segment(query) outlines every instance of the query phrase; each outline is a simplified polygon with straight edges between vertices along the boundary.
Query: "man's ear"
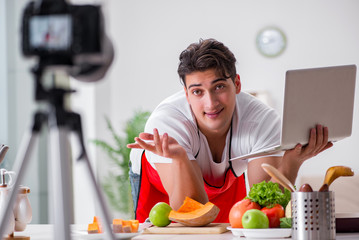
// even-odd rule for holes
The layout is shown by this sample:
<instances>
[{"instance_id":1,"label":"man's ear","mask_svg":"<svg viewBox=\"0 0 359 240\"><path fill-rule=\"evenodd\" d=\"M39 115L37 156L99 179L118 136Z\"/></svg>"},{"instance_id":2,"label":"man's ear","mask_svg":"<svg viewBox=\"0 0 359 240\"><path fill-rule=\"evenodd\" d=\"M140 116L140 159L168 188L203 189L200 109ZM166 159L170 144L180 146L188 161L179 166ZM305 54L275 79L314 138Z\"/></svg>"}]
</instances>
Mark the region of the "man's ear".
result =
<instances>
[{"instance_id":1,"label":"man's ear","mask_svg":"<svg viewBox=\"0 0 359 240\"><path fill-rule=\"evenodd\" d=\"M186 97L188 104L190 104L188 96L188 92L186 88L186 86L184 86L184 90L186 95Z\"/></svg>"},{"instance_id":2,"label":"man's ear","mask_svg":"<svg viewBox=\"0 0 359 240\"><path fill-rule=\"evenodd\" d=\"M241 75L237 74L234 82L236 90L236 94L240 93L241 89L241 85L240 76Z\"/></svg>"}]
</instances>

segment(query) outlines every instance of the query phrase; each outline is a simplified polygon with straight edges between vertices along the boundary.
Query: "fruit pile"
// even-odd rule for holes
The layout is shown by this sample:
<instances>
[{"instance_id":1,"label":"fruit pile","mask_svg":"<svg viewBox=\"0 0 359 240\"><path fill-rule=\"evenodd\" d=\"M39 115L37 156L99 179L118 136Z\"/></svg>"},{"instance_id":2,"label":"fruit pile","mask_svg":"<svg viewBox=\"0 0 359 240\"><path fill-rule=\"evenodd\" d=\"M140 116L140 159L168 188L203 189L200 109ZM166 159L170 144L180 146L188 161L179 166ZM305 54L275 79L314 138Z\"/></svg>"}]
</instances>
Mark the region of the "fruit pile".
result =
<instances>
[{"instance_id":1,"label":"fruit pile","mask_svg":"<svg viewBox=\"0 0 359 240\"><path fill-rule=\"evenodd\" d=\"M139 225L139 221L137 220L127 220L117 219L113 219L113 232L116 233L134 233L138 231Z\"/></svg>"},{"instance_id":2,"label":"fruit pile","mask_svg":"<svg viewBox=\"0 0 359 240\"><path fill-rule=\"evenodd\" d=\"M116 233L133 233L138 231L139 225L139 221L137 220L127 220L117 219L113 219L113 232ZM103 233L103 230L100 222L98 217L96 216L95 215L93 222L93 223L88 224L88 233L91 234L99 233Z\"/></svg>"},{"instance_id":3,"label":"fruit pile","mask_svg":"<svg viewBox=\"0 0 359 240\"><path fill-rule=\"evenodd\" d=\"M262 183L254 184L247 196L247 197L233 205L229 214L229 220L232 228L276 228L280 227L287 228L291 228L291 217L285 217L285 208L288 204L291 198L290 193L286 188L284 192L282 192L277 183L263 181Z\"/></svg>"}]
</instances>

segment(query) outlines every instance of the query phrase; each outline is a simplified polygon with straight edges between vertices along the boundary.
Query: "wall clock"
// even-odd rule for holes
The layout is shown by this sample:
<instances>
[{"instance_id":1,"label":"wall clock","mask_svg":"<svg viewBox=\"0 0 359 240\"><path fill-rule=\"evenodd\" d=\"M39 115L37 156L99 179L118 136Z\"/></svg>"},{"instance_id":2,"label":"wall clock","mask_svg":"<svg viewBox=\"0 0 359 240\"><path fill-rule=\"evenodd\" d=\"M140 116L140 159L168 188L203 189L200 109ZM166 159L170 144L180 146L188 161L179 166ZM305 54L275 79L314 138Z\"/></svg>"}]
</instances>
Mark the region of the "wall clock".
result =
<instances>
[{"instance_id":1,"label":"wall clock","mask_svg":"<svg viewBox=\"0 0 359 240\"><path fill-rule=\"evenodd\" d=\"M259 32L256 37L256 45L259 52L263 55L267 57L274 57L278 56L283 53L286 47L287 42L285 34L278 28L274 27L266 27Z\"/></svg>"}]
</instances>

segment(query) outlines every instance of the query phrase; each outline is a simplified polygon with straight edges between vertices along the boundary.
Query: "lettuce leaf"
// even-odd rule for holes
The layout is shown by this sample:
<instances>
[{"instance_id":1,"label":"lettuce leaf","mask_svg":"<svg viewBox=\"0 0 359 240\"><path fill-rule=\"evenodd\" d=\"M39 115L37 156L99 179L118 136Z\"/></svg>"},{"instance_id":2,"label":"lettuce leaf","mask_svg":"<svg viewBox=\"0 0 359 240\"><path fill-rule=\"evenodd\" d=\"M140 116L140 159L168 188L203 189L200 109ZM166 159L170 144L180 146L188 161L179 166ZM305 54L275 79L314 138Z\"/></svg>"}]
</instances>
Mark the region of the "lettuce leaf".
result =
<instances>
[{"instance_id":1,"label":"lettuce leaf","mask_svg":"<svg viewBox=\"0 0 359 240\"><path fill-rule=\"evenodd\" d=\"M280 189L279 185L280 184L269 181L268 182L264 181L263 182L255 184L253 184L253 186L250 190L246 198L250 199L251 201L256 202L263 207L269 207L269 208L275 204L279 204L283 206L283 208L285 208L291 198L291 194L289 190L284 188L284 192Z\"/></svg>"},{"instance_id":2,"label":"lettuce leaf","mask_svg":"<svg viewBox=\"0 0 359 240\"><path fill-rule=\"evenodd\" d=\"M292 218L288 218L284 217L282 218L280 218L280 228L291 228L292 226Z\"/></svg>"}]
</instances>

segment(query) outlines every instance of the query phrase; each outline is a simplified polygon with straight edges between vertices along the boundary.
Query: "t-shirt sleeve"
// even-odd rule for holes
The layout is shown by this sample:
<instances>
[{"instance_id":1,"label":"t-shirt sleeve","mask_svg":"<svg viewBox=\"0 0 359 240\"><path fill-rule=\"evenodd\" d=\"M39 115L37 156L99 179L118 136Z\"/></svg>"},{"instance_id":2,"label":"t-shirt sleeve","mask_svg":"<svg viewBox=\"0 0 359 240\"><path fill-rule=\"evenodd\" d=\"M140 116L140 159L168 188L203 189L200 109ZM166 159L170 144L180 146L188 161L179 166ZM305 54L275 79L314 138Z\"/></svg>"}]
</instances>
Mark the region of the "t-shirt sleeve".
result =
<instances>
[{"instance_id":1,"label":"t-shirt sleeve","mask_svg":"<svg viewBox=\"0 0 359 240\"><path fill-rule=\"evenodd\" d=\"M262 150L268 148L275 146L280 145L281 125L281 121L279 116L275 110L271 109L262 113L260 119L256 123L252 125L251 134L250 136L251 148L250 152L257 152ZM282 156L283 153L279 152L275 153L267 156ZM254 158L248 159L250 161L259 157Z\"/></svg>"},{"instance_id":2,"label":"t-shirt sleeve","mask_svg":"<svg viewBox=\"0 0 359 240\"><path fill-rule=\"evenodd\" d=\"M235 120L233 142L234 149L233 150L233 157L254 153L280 144L281 128L281 120L279 114L274 109L269 107L254 97L251 98L244 96L245 98L241 99L244 103L239 107L237 107L236 114L234 120ZM255 159L251 158L248 161Z\"/></svg>"},{"instance_id":3,"label":"t-shirt sleeve","mask_svg":"<svg viewBox=\"0 0 359 240\"><path fill-rule=\"evenodd\" d=\"M177 140L178 143L185 149L190 160L195 160L196 148L198 152L199 147L198 134L195 126L192 120L188 118L176 108L171 108L171 106L164 106L156 110L150 117L146 124L145 128L145 132L152 133L154 128L158 129L160 135L167 133L171 137ZM162 157L155 154L149 151L146 151L146 157L149 162L153 165L153 163L170 163L173 161L171 159Z\"/></svg>"},{"instance_id":4,"label":"t-shirt sleeve","mask_svg":"<svg viewBox=\"0 0 359 240\"><path fill-rule=\"evenodd\" d=\"M259 108L253 111L246 116L240 123L239 131L236 135L235 139L234 144L238 149L234 157L238 156L252 153L257 152L270 147L275 146L280 144L280 140L281 122L279 115L273 109L267 108ZM253 157L245 160L233 161L232 164L233 169L237 176L240 176L247 168L248 164L247 163L259 157ZM266 155L269 156L281 156L284 154L282 152Z\"/></svg>"}]
</instances>

